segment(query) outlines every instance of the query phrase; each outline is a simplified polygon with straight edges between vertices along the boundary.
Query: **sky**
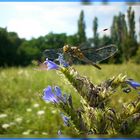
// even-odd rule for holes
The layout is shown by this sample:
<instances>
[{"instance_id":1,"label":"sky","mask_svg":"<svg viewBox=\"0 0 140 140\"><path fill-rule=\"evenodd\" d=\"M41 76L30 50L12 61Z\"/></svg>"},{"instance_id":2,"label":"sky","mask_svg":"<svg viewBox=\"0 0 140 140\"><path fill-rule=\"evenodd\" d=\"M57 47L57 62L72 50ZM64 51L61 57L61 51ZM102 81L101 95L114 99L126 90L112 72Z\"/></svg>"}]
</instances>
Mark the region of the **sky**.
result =
<instances>
[{"instance_id":1,"label":"sky","mask_svg":"<svg viewBox=\"0 0 140 140\"><path fill-rule=\"evenodd\" d=\"M28 39L35 38L45 35L51 32L56 33L66 33L67 35L71 35L77 32L77 23L79 16L81 10L83 10L85 15L86 31L87 38L88 37L92 37L93 33L92 30L94 17L97 16L98 18L98 22L99 26L98 30L100 35L104 34L101 31L105 28L110 28L112 23L113 17L114 15L118 15L119 12L126 14L127 10L129 6L123 3L115 3L107 5L103 5L96 3L89 5L81 5L81 3L73 2L18 2L0 2L0 27L7 27L8 32L9 31L13 31L18 33L19 37ZM140 5L133 5L132 8L135 12L136 20L135 18L136 25L136 27L137 35L140 30L139 27L140 27L139 23L140 13ZM109 35L110 31L109 30L104 33Z\"/></svg>"}]
</instances>

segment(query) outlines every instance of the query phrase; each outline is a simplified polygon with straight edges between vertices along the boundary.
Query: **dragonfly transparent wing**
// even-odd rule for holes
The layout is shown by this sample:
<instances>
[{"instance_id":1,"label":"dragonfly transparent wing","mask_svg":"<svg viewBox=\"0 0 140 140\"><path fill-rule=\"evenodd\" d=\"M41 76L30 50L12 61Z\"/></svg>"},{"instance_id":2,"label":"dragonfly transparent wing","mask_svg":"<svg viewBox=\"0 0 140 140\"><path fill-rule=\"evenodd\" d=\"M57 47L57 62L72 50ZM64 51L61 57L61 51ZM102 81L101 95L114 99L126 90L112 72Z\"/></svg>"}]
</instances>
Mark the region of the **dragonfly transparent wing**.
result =
<instances>
[{"instance_id":1,"label":"dragonfly transparent wing","mask_svg":"<svg viewBox=\"0 0 140 140\"><path fill-rule=\"evenodd\" d=\"M59 53L63 53L63 48L60 48L56 49L47 49L43 52L44 56L50 60L54 61L55 60L59 57L58 56Z\"/></svg>"},{"instance_id":2,"label":"dragonfly transparent wing","mask_svg":"<svg viewBox=\"0 0 140 140\"><path fill-rule=\"evenodd\" d=\"M114 55L118 50L116 45L112 44L109 45L101 47L93 47L81 49L81 50L86 57L90 60L96 63L100 62Z\"/></svg>"},{"instance_id":3,"label":"dragonfly transparent wing","mask_svg":"<svg viewBox=\"0 0 140 140\"><path fill-rule=\"evenodd\" d=\"M64 54L63 52L63 48L60 48L56 49L47 49L43 52L45 57L52 61L53 61L58 64L59 64L59 59L58 58L60 54L62 54L64 58L65 61L69 64L73 63L72 62L72 57L67 53Z\"/></svg>"}]
</instances>

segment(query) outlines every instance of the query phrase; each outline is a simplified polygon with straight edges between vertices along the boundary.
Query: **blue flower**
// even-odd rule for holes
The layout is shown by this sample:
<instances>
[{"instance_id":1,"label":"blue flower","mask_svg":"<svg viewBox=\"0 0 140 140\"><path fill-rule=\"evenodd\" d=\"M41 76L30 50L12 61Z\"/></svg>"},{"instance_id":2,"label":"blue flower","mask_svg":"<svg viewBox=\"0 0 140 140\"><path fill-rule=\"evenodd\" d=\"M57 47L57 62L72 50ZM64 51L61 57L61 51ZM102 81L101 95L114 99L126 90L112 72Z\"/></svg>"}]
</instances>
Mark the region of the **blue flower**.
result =
<instances>
[{"instance_id":1,"label":"blue flower","mask_svg":"<svg viewBox=\"0 0 140 140\"><path fill-rule=\"evenodd\" d=\"M135 89L138 89L136 88L140 87L140 83L134 81L130 79L126 81L127 83L128 84Z\"/></svg>"},{"instance_id":2,"label":"blue flower","mask_svg":"<svg viewBox=\"0 0 140 140\"><path fill-rule=\"evenodd\" d=\"M70 126L70 118L66 116L63 114L61 114L63 121L65 126Z\"/></svg>"},{"instance_id":3,"label":"blue flower","mask_svg":"<svg viewBox=\"0 0 140 140\"><path fill-rule=\"evenodd\" d=\"M48 87L44 89L44 94L43 99L48 102L58 103L61 102L66 103L67 100L66 99L65 95L62 95L61 89L57 86L54 87L54 94L51 87L52 86L48 86Z\"/></svg>"},{"instance_id":4,"label":"blue flower","mask_svg":"<svg viewBox=\"0 0 140 140\"><path fill-rule=\"evenodd\" d=\"M58 52L59 57L58 55L58 60L61 66L62 65L64 67L68 67L69 65L64 59L63 54L59 53Z\"/></svg>"},{"instance_id":5,"label":"blue flower","mask_svg":"<svg viewBox=\"0 0 140 140\"><path fill-rule=\"evenodd\" d=\"M58 101L55 95L52 91L52 90L51 86L48 86L48 87L44 89L44 94L43 99L48 102L50 102L57 103Z\"/></svg>"},{"instance_id":6,"label":"blue flower","mask_svg":"<svg viewBox=\"0 0 140 140\"><path fill-rule=\"evenodd\" d=\"M47 60L43 63L47 66L47 70L55 69L59 69L59 66L55 63L52 61L48 60L48 58L45 59Z\"/></svg>"},{"instance_id":7,"label":"blue flower","mask_svg":"<svg viewBox=\"0 0 140 140\"><path fill-rule=\"evenodd\" d=\"M57 86L55 86L54 91L55 89L56 96L57 96L61 98L62 97L62 93L60 88Z\"/></svg>"},{"instance_id":8,"label":"blue flower","mask_svg":"<svg viewBox=\"0 0 140 140\"><path fill-rule=\"evenodd\" d=\"M67 95L65 94L62 95L61 89L57 86L55 86L54 90L57 97L58 101L63 101L61 102L66 103L67 101Z\"/></svg>"}]
</instances>

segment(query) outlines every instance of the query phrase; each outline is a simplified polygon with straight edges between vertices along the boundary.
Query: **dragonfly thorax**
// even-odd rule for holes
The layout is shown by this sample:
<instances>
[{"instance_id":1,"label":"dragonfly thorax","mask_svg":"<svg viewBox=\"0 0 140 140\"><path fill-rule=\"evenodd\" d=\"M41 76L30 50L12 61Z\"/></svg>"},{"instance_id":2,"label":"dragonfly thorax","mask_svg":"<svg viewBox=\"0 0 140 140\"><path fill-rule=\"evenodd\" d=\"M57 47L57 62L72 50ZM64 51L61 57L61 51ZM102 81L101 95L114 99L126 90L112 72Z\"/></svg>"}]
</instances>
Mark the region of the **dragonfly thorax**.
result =
<instances>
[{"instance_id":1,"label":"dragonfly thorax","mask_svg":"<svg viewBox=\"0 0 140 140\"><path fill-rule=\"evenodd\" d=\"M68 53L71 49L72 48L68 45L66 45L63 47L63 51L64 53Z\"/></svg>"}]
</instances>

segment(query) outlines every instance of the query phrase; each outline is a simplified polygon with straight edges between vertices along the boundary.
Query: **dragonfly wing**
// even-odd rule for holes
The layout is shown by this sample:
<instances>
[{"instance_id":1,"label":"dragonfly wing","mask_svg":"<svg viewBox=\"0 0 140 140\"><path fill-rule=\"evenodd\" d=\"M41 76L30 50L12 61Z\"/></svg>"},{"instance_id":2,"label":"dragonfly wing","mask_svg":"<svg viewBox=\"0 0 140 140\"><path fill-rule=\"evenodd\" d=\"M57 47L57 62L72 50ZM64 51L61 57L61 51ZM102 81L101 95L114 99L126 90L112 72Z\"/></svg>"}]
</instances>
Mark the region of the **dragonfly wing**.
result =
<instances>
[{"instance_id":1,"label":"dragonfly wing","mask_svg":"<svg viewBox=\"0 0 140 140\"><path fill-rule=\"evenodd\" d=\"M47 49L43 52L44 56L50 60L54 61L55 60L58 58L58 53L63 53L63 48L58 48L60 49Z\"/></svg>"},{"instance_id":2,"label":"dragonfly wing","mask_svg":"<svg viewBox=\"0 0 140 140\"><path fill-rule=\"evenodd\" d=\"M118 50L116 45L112 44L109 45L101 47L93 47L85 49L83 49L81 50L84 55L90 60L96 63L99 62L100 62L114 55Z\"/></svg>"},{"instance_id":3,"label":"dragonfly wing","mask_svg":"<svg viewBox=\"0 0 140 140\"><path fill-rule=\"evenodd\" d=\"M54 63L60 64L59 59L58 58L60 54L63 54L63 57L65 61L69 64L72 63L72 57L67 53L68 54L64 53L63 52L63 48L58 48L60 49L46 49L44 52L44 56L50 60L56 62Z\"/></svg>"}]
</instances>

